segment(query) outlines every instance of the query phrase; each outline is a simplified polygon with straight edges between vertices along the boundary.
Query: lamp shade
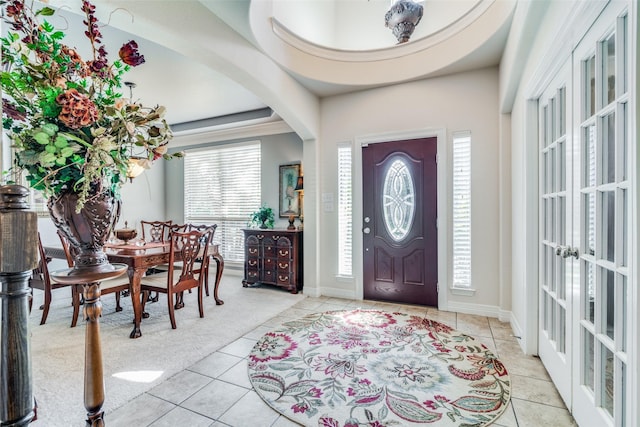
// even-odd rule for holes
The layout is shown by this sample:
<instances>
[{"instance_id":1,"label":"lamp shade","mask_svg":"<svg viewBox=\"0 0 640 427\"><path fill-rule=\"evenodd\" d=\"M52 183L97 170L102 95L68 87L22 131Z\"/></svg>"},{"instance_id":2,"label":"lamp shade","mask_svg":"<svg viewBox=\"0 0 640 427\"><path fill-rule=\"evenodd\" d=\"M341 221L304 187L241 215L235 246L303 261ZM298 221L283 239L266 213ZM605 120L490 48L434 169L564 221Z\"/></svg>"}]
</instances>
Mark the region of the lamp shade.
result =
<instances>
[{"instance_id":1,"label":"lamp shade","mask_svg":"<svg viewBox=\"0 0 640 427\"><path fill-rule=\"evenodd\" d=\"M145 168L145 163L149 161L145 158L130 157L128 161L127 177L131 181L138 176L144 172Z\"/></svg>"},{"instance_id":2,"label":"lamp shade","mask_svg":"<svg viewBox=\"0 0 640 427\"><path fill-rule=\"evenodd\" d=\"M295 190L296 191L303 191L303 176L298 176L296 185Z\"/></svg>"}]
</instances>

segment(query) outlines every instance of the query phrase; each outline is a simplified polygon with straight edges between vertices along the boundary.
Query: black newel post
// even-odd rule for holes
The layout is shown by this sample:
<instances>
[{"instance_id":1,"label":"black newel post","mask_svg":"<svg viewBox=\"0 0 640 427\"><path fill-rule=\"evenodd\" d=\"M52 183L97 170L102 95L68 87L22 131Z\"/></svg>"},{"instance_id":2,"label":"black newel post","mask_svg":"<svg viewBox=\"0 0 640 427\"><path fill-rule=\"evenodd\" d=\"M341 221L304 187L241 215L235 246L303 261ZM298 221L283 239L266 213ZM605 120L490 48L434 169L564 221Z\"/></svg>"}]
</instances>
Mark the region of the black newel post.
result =
<instances>
[{"instance_id":1,"label":"black newel post","mask_svg":"<svg viewBox=\"0 0 640 427\"><path fill-rule=\"evenodd\" d=\"M27 202L28 190L24 187L16 185L0 186L0 299L1 307L0 330L0 426L26 426L34 419L35 415L32 379L30 346L28 329L29 299L31 294L28 282L31 272L37 265L38 258L37 241L37 214L29 211Z\"/></svg>"}]
</instances>

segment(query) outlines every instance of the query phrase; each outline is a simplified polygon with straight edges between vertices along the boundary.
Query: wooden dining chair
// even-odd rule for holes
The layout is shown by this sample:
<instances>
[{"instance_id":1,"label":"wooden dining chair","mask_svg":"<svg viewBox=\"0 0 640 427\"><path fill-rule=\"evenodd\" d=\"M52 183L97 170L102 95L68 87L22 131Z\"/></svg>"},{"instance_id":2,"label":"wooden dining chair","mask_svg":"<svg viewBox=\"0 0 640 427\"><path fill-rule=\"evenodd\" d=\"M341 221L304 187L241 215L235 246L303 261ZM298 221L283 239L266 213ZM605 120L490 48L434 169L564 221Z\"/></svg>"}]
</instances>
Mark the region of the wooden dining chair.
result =
<instances>
[{"instance_id":1,"label":"wooden dining chair","mask_svg":"<svg viewBox=\"0 0 640 427\"><path fill-rule=\"evenodd\" d=\"M146 242L157 242L164 243L169 241L169 234L170 228L173 222L172 220L164 221L151 221L141 220L142 239Z\"/></svg>"},{"instance_id":2,"label":"wooden dining chair","mask_svg":"<svg viewBox=\"0 0 640 427\"><path fill-rule=\"evenodd\" d=\"M187 228L188 232L194 230L203 232L208 233L208 241L210 244L213 240L214 235L217 228L217 224L209 225L211 224L194 225L196 224L188 224ZM203 268L205 293L206 296L209 296L209 269L210 259L208 255L207 258L201 260L201 268Z\"/></svg>"},{"instance_id":3,"label":"wooden dining chair","mask_svg":"<svg viewBox=\"0 0 640 427\"><path fill-rule=\"evenodd\" d=\"M129 281L127 275L101 281L100 284L101 297L112 293L115 294L116 306L115 311L119 312L123 310L120 304L120 300L122 291L129 290ZM58 234L61 241L67 262L70 268L74 267L75 248L71 245L66 237L58 229ZM78 284L74 286L73 292L78 300L78 307L80 304L80 300L83 293L83 284ZM78 315L78 311L74 306L74 313L72 322L72 326L75 326Z\"/></svg>"},{"instance_id":4,"label":"wooden dining chair","mask_svg":"<svg viewBox=\"0 0 640 427\"><path fill-rule=\"evenodd\" d=\"M205 231L198 231L194 230L182 232L176 231L171 232L169 263L169 270L165 273L142 277L141 281L142 301L142 308L143 314L149 291L153 291L166 294L171 327L176 330L175 310L183 307L181 295L188 290L197 288L199 313L200 317L204 317L203 301L204 279L204 270L198 263L198 259L206 259L208 255L209 233ZM174 303L174 296L177 301Z\"/></svg>"},{"instance_id":5,"label":"wooden dining chair","mask_svg":"<svg viewBox=\"0 0 640 427\"><path fill-rule=\"evenodd\" d=\"M33 271L30 279L29 284L32 289L39 289L43 291L44 295L44 304L40 307L43 311L41 318L40 325L44 325L47 319L52 298L52 290L70 286L72 297L73 316L72 318L71 327L76 326L76 321L79 310L80 302L80 297L75 288L76 285L60 283L51 278L48 266L48 263L51 259L47 257L41 240L40 233L38 233L38 250L40 260L37 267ZM29 309L31 312L33 296L29 301Z\"/></svg>"}]
</instances>

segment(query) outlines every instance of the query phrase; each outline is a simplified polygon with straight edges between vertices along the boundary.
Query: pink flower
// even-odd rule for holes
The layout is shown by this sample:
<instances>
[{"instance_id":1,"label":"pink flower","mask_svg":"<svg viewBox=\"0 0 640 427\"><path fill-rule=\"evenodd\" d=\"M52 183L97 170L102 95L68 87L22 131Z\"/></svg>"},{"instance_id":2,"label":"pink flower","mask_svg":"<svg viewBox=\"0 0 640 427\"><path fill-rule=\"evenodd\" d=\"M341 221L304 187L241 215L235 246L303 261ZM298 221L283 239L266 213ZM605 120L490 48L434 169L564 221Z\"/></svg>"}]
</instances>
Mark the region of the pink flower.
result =
<instances>
[{"instance_id":1,"label":"pink flower","mask_svg":"<svg viewBox=\"0 0 640 427\"><path fill-rule=\"evenodd\" d=\"M292 408L294 413L303 413L307 411L309 409L307 405L303 403L297 403L290 408Z\"/></svg>"}]
</instances>

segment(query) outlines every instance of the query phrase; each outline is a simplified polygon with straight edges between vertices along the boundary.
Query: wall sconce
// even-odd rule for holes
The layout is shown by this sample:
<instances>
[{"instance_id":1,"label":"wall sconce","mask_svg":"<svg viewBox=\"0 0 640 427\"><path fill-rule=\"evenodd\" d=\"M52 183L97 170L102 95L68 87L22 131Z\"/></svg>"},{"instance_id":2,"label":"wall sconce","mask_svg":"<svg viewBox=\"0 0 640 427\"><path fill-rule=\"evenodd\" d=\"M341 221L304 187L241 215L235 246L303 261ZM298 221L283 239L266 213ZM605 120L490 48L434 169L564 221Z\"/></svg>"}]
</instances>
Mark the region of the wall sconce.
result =
<instances>
[{"instance_id":1,"label":"wall sconce","mask_svg":"<svg viewBox=\"0 0 640 427\"><path fill-rule=\"evenodd\" d=\"M300 217L299 215L300 224L298 228L299 230L303 230L303 201L304 197L303 180L303 176L301 175L302 176L298 176L295 189L294 190L300 194Z\"/></svg>"}]
</instances>

